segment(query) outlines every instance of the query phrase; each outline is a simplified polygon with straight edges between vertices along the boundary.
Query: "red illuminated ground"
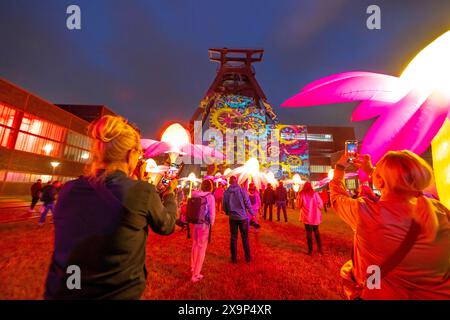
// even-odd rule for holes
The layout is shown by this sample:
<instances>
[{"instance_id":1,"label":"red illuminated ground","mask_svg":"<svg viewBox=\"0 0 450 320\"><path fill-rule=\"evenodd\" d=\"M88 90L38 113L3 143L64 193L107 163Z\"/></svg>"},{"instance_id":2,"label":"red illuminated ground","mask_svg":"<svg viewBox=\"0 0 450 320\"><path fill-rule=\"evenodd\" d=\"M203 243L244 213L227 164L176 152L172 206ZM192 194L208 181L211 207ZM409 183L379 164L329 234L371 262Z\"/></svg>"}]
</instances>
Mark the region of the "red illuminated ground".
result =
<instances>
[{"instance_id":1,"label":"red illuminated ground","mask_svg":"<svg viewBox=\"0 0 450 320\"><path fill-rule=\"evenodd\" d=\"M166 237L150 234L147 250L147 265L149 272L147 287L143 299L344 299L339 276L339 269L344 262L349 259L352 237L351 229L345 225L332 213L324 214L324 222L321 226L322 240L324 244L325 255L321 257L317 255L311 257L306 255L305 231L298 221L298 214L290 209L288 223L262 223L262 228L258 234L251 233L251 243L254 259L249 266L243 262L243 252L239 241L239 263L233 266L229 261L229 230L226 216L220 215L214 228L212 242L208 248L203 270L204 280L192 285L190 281L190 257L191 241L186 238L186 233L177 230L173 235ZM53 225L49 224L39 229L35 219L24 222L0 224L0 299L41 299L48 266L52 250L53 232Z\"/></svg>"}]
</instances>

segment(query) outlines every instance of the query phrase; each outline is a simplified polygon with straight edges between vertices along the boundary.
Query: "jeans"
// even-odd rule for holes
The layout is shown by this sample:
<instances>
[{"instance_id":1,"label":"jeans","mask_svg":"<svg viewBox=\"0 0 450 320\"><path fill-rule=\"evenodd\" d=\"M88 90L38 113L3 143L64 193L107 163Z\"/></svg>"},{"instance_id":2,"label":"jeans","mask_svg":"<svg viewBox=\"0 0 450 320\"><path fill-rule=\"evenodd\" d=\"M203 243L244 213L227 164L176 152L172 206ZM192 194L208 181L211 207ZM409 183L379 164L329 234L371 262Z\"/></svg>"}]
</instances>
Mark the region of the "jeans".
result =
<instances>
[{"instance_id":1,"label":"jeans","mask_svg":"<svg viewBox=\"0 0 450 320\"><path fill-rule=\"evenodd\" d=\"M306 234L308 246L308 253L312 253L313 249L313 244L312 233L314 232L315 237L318 249L319 252L322 253L322 249L320 235L318 227L318 225L313 225L305 224Z\"/></svg>"},{"instance_id":2,"label":"jeans","mask_svg":"<svg viewBox=\"0 0 450 320\"><path fill-rule=\"evenodd\" d=\"M273 205L272 203L268 204L269 203L265 203L264 206L264 220L266 220L267 214L267 208L269 208L269 220L272 221Z\"/></svg>"},{"instance_id":3,"label":"jeans","mask_svg":"<svg viewBox=\"0 0 450 320\"><path fill-rule=\"evenodd\" d=\"M30 210L34 210L35 207L39 200L39 196L32 196L31 207L30 205Z\"/></svg>"},{"instance_id":4,"label":"jeans","mask_svg":"<svg viewBox=\"0 0 450 320\"><path fill-rule=\"evenodd\" d=\"M249 262L251 261L251 257L248 233L249 226L248 219L244 220L231 220L230 218L229 222L230 226L230 230L231 236L230 243L231 259L233 263L237 263L237 246L238 232L240 232L242 240L245 256L246 261Z\"/></svg>"},{"instance_id":5,"label":"jeans","mask_svg":"<svg viewBox=\"0 0 450 320\"><path fill-rule=\"evenodd\" d=\"M54 203L45 203L43 206L43 210L40 217L39 222L40 223L45 223L46 217L49 211L51 210L53 215L54 211Z\"/></svg>"},{"instance_id":6,"label":"jeans","mask_svg":"<svg viewBox=\"0 0 450 320\"><path fill-rule=\"evenodd\" d=\"M277 221L280 221L280 209L284 210L283 211L284 218L286 223L287 221L286 203L286 201L278 201L276 202L277 210Z\"/></svg>"}]
</instances>

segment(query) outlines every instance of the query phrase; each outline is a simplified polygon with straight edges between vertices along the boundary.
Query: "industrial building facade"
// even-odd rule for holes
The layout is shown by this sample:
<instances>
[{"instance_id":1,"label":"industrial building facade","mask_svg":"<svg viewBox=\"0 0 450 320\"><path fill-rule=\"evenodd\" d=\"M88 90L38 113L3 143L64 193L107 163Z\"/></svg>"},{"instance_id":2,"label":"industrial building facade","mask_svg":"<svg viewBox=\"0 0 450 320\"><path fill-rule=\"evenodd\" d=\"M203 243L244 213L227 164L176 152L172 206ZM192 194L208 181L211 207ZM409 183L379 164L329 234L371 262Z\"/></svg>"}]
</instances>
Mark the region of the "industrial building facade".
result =
<instances>
[{"instance_id":1,"label":"industrial building facade","mask_svg":"<svg viewBox=\"0 0 450 320\"><path fill-rule=\"evenodd\" d=\"M63 109L76 109L76 106L63 106L59 107L46 101L0 78L0 195L11 194L28 194L30 185L38 179L42 179L44 183L52 180L67 181L77 177L83 173L86 164L90 159L91 140L87 135L89 122ZM91 106L90 113L96 112L98 116L111 112L102 106Z\"/></svg>"}]
</instances>

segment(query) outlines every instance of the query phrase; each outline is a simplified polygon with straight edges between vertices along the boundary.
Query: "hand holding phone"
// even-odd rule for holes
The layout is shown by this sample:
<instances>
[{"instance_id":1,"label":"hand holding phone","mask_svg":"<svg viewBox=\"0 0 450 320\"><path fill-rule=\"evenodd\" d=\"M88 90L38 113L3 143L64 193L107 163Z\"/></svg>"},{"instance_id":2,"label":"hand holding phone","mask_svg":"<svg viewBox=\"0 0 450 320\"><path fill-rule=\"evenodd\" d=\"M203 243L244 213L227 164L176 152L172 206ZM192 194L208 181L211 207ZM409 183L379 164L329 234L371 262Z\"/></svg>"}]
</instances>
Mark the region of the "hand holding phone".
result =
<instances>
[{"instance_id":1,"label":"hand holding phone","mask_svg":"<svg viewBox=\"0 0 450 320\"><path fill-rule=\"evenodd\" d=\"M345 155L347 156L348 160L349 163L353 163L355 159L359 158L358 157L359 151L358 152L359 146L359 142L356 140L347 140L345 143Z\"/></svg>"}]
</instances>

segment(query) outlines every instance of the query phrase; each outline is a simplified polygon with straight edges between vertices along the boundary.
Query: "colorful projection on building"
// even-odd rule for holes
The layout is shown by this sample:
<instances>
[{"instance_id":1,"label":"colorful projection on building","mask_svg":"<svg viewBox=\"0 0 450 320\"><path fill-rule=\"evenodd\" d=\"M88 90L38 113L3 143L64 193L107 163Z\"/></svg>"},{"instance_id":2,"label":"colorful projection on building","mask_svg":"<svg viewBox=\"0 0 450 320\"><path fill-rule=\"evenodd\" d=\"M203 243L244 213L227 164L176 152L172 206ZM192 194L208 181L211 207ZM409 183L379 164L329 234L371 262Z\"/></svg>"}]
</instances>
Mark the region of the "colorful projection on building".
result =
<instances>
[{"instance_id":1,"label":"colorful projection on building","mask_svg":"<svg viewBox=\"0 0 450 320\"><path fill-rule=\"evenodd\" d=\"M237 95L216 95L211 109L208 123L210 127L221 131L223 138L222 145L217 145L218 150L223 150L230 161L229 150L225 149L227 145L227 133L237 144L238 139L229 135L230 131L237 133L241 129L244 136L245 148L233 147L233 161L244 160L239 162L232 162L236 166L242 165L248 159L253 157L258 159L263 169L272 171L278 179L290 178L296 172L306 179L309 175L309 155L306 137L306 127L295 125L267 124L266 110L257 105L253 98ZM270 156L280 154L275 158Z\"/></svg>"}]
</instances>

